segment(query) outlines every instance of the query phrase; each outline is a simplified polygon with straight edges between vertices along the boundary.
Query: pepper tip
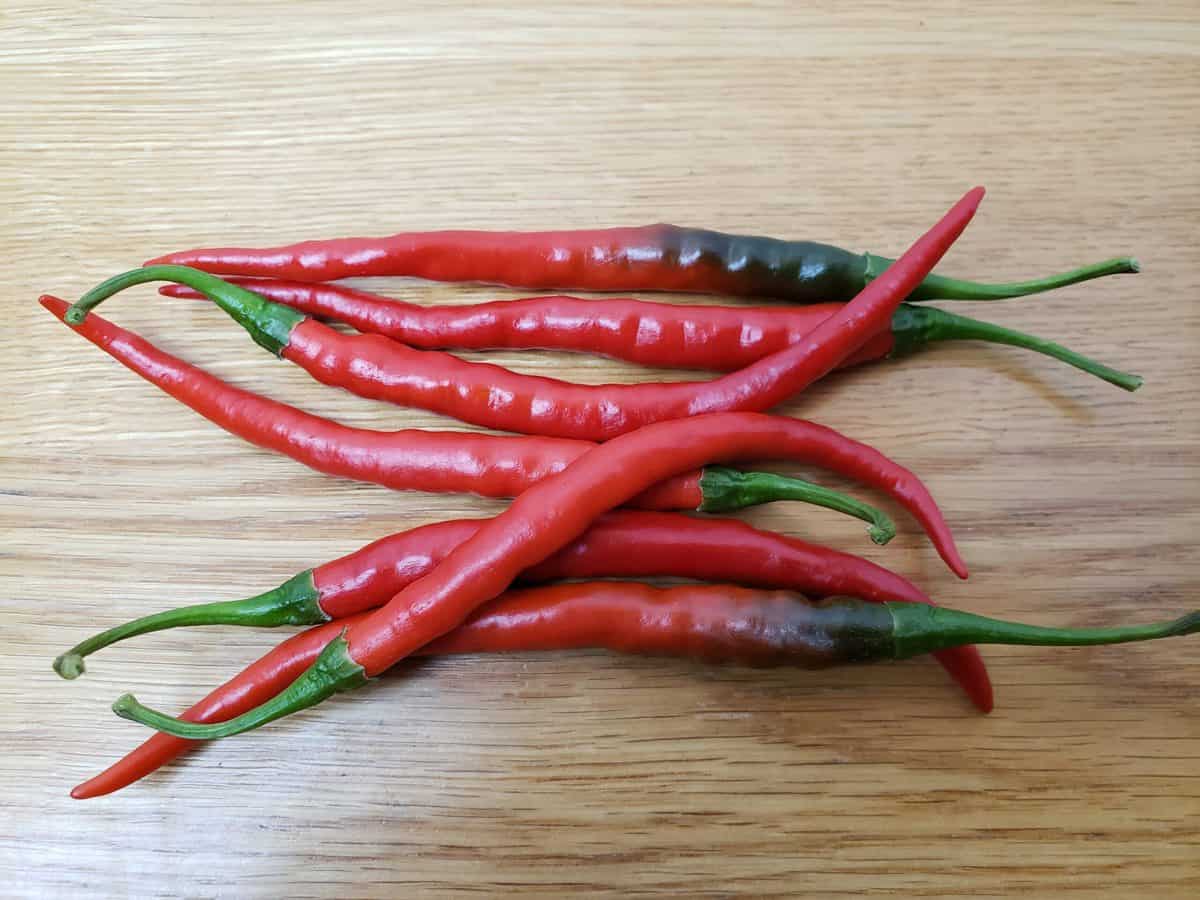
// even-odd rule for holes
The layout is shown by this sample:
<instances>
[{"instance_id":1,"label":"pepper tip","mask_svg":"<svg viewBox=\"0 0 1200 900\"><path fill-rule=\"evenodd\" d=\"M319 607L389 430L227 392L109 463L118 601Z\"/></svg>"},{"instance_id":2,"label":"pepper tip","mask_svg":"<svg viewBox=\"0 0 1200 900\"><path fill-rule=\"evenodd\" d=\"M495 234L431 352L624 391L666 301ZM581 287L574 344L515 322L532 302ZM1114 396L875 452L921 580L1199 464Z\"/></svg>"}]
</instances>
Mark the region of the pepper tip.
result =
<instances>
[{"instance_id":1,"label":"pepper tip","mask_svg":"<svg viewBox=\"0 0 1200 900\"><path fill-rule=\"evenodd\" d=\"M946 558L947 565L956 576L962 580L969 580L969 573L964 560L955 552Z\"/></svg>"},{"instance_id":2,"label":"pepper tip","mask_svg":"<svg viewBox=\"0 0 1200 900\"><path fill-rule=\"evenodd\" d=\"M985 695L981 695L973 698L974 703L978 712L983 715L990 714L994 708L994 700L990 684L989 685Z\"/></svg>"},{"instance_id":3,"label":"pepper tip","mask_svg":"<svg viewBox=\"0 0 1200 900\"><path fill-rule=\"evenodd\" d=\"M940 541L935 540L935 547L942 560L953 573L962 580L967 580L969 576L968 570L965 562L951 536L947 531Z\"/></svg>"},{"instance_id":4,"label":"pepper tip","mask_svg":"<svg viewBox=\"0 0 1200 900\"><path fill-rule=\"evenodd\" d=\"M105 777L110 771L93 777L79 784L70 790L71 798L77 800L91 799L111 793L125 785L114 784L110 781L106 782Z\"/></svg>"},{"instance_id":5,"label":"pepper tip","mask_svg":"<svg viewBox=\"0 0 1200 900\"><path fill-rule=\"evenodd\" d=\"M47 294L42 294L38 300L39 304L56 316L61 319L69 305L63 300L53 295Z\"/></svg>"}]
</instances>

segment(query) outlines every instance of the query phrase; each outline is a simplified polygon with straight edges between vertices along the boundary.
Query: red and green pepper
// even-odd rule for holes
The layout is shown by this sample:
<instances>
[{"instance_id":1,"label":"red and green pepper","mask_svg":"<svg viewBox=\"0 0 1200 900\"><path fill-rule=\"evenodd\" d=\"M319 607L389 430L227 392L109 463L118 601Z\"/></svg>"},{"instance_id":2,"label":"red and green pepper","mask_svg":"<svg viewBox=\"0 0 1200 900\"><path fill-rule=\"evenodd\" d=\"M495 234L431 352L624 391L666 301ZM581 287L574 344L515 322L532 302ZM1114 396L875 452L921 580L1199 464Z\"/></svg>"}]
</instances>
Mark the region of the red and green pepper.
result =
<instances>
[{"instance_id":1,"label":"red and green pepper","mask_svg":"<svg viewBox=\"0 0 1200 900\"><path fill-rule=\"evenodd\" d=\"M932 602L919 588L900 576L859 557L757 529L736 520L685 517L677 514L619 511L605 514L578 540L521 575L521 582L542 582L562 578L669 576L792 590L815 596L847 595L878 603L887 600ZM119 641L169 628L204 625L269 626L318 624L378 607L432 569L480 528L481 521L462 520L431 525L383 538L346 556L297 574L271 590L247 599L187 606L143 617L90 637L56 659L53 668L65 678L76 678L84 671L84 658ZM955 648L938 657L982 711L990 711L993 692L982 662L974 648Z\"/></svg>"},{"instance_id":2,"label":"red and green pepper","mask_svg":"<svg viewBox=\"0 0 1200 900\"><path fill-rule=\"evenodd\" d=\"M66 314L68 324L79 325L91 309L116 293L136 284L165 280L185 284L205 294L246 329L259 345L301 366L317 380L369 398L433 410L479 425L522 433L601 441L632 431L648 423L728 410L763 411L779 404L841 364L877 334L887 329L898 306L942 257L973 216L983 194L980 188L969 192L942 221L848 303L819 324L799 342L713 381L608 385L577 385L540 377L520 375L493 365L470 363L448 354L419 351L375 335L347 335L212 275L180 266L153 266L116 276L85 294Z\"/></svg>"},{"instance_id":3,"label":"red and green pepper","mask_svg":"<svg viewBox=\"0 0 1200 900\"><path fill-rule=\"evenodd\" d=\"M484 283L535 289L696 292L807 303L849 301L895 264L894 260L868 253L858 254L822 243L784 240L660 224L642 227L538 232L446 231L400 233L386 237L318 240L271 248L212 248L166 254L146 263L192 266L215 274L253 276L315 282L367 276L413 276L436 281ZM1030 295L1109 275L1139 271L1134 259L1123 256L1037 280L1005 284L980 284L927 273L906 295L911 300L992 300Z\"/></svg>"},{"instance_id":4,"label":"red and green pepper","mask_svg":"<svg viewBox=\"0 0 1200 900\"><path fill-rule=\"evenodd\" d=\"M889 602L873 607L856 601L836 600L816 605L796 596L713 586L689 586L664 590L612 582L564 585L507 594L482 608L447 637L417 650L420 655L593 647L759 665L821 665L908 657L926 652L946 653L965 641L1061 646L1105 644L1179 636L1200 631L1200 612L1164 624L1113 629L1056 629L1010 623L920 604ZM179 721L201 726L232 721L286 691L340 638L346 628L358 625L368 614L359 613L349 619L322 624L287 640L182 714ZM191 739L160 731L112 766L71 791L76 800L97 797L125 787L197 746ZM177 730L174 720L154 721Z\"/></svg>"},{"instance_id":5,"label":"red and green pepper","mask_svg":"<svg viewBox=\"0 0 1200 900\"><path fill-rule=\"evenodd\" d=\"M975 188L897 261L822 245L664 226L581 232L516 233L448 232L308 243L269 250L205 250L171 255L102 283L70 308L48 296L43 305L124 364L227 430L324 471L386 484L517 497L507 511L490 520L446 523L391 536L245 600L185 607L145 617L87 639L54 662L61 675L75 678L88 654L123 639L185 624L316 625L256 662L176 720L123 695L113 711L162 731L72 796L94 797L133 782L186 750L192 742L241 733L365 683L407 656L589 647L756 665L825 666L934 653L981 709L991 709L991 685L973 643L1093 646L1200 632L1200 611L1160 624L1103 629L1046 629L934 607L918 587L864 560L729 522L613 509L627 503L653 508L731 509L785 497L809 500L870 520L877 541L891 534L886 516L834 492L781 476L728 470L717 464L753 458L812 462L887 490L917 516L954 572L967 574L940 513L916 476L872 450L812 423L760 414L835 368L912 351L933 341L963 339L1009 344L1049 355L1130 391L1142 380L1032 336L903 301L1016 297L1138 268L1132 259L1117 259L1038 281L983 286L930 273L969 221L984 193ZM527 438L350 429L228 385L88 312L129 285L170 280L211 298L268 350L299 364L318 380L364 396L444 412L469 422L540 436ZM610 290L700 291L798 301L849 301L800 311L703 307L549 297L446 310L413 307L338 286L293 284L364 275L414 275L437 280ZM704 383L581 386L470 363L420 347L538 347L592 351L653 365L720 368L731 373ZM662 588L618 582L576 583L511 592L513 582L598 576L672 575L795 590L832 599L717 585ZM345 335L295 310L345 321L370 334ZM209 273L264 277L229 283Z\"/></svg>"}]
</instances>

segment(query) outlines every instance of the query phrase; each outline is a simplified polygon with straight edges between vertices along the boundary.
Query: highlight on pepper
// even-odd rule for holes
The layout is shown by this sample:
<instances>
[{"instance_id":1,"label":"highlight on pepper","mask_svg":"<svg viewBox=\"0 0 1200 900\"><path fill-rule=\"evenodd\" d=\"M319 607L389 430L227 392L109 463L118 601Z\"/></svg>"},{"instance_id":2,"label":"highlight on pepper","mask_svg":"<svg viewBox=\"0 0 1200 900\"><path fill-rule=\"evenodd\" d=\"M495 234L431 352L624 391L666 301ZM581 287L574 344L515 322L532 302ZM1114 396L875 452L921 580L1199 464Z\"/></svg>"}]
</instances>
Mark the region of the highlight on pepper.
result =
<instances>
[{"instance_id":1,"label":"highlight on pepper","mask_svg":"<svg viewBox=\"0 0 1200 900\"><path fill-rule=\"evenodd\" d=\"M1143 380L1050 340L926 305L937 300L993 301L1036 294L1140 270L1134 258L1121 257L1032 280L992 284L950 278L933 271L975 215L984 192L975 187L896 260L822 244L663 225L555 232L408 232L381 238L318 240L272 248L215 248L171 253L100 283L72 305L45 294L42 306L122 365L232 435L322 473L400 491L459 492L512 501L494 517L443 522L392 534L245 598L185 605L144 615L83 638L52 663L62 678L78 678L91 654L134 637L190 626L304 627L177 717L157 711L125 693L112 706L117 715L157 730L143 744L71 792L82 800L129 786L204 741L240 734L362 686L408 657L602 648L617 653L689 658L706 663L815 669L933 654L981 713L993 710L993 688L977 645L1094 646L1187 636L1200 631L1200 611L1153 624L1084 628L1043 627L937 606L918 585L871 560L717 515L790 499L866 521L872 541L884 545L897 533L888 511L797 476L730 467L772 461L822 469L878 490L917 520L945 564L962 579L968 572L943 512L917 474L874 448L815 422L769 413L836 369L903 357L945 340L984 342L1028 350L1132 392ZM381 431L346 426L224 381L92 312L97 305L132 286L165 281L168 297L207 297L270 353L355 396L429 410L509 434L408 429ZM714 306L554 295L465 306L425 307L330 282L387 275L543 289L700 293L786 301L776 306ZM447 350L570 350L659 367L703 369L723 373L708 381L582 385L463 360ZM631 580L648 578L691 579L668 587ZM357 329L351 334L324 324L327 319Z\"/></svg>"}]
</instances>

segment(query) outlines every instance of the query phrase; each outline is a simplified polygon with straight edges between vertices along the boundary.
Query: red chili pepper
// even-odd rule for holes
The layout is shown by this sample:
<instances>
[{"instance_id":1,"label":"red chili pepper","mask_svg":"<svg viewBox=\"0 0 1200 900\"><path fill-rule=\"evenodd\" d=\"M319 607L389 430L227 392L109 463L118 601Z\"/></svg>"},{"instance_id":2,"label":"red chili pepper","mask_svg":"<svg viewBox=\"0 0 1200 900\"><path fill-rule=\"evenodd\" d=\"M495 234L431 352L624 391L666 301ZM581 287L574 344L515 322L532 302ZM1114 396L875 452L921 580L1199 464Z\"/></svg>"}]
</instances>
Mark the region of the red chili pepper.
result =
<instances>
[{"instance_id":1,"label":"red chili pepper","mask_svg":"<svg viewBox=\"0 0 1200 900\"><path fill-rule=\"evenodd\" d=\"M477 608L500 594L526 569L536 565L581 535L595 519L664 479L716 459L743 456L778 438L772 417L741 413L717 413L651 424L590 450L561 472L531 487L425 576L344 632L290 688L270 701L226 723L202 725L181 722L143 706L129 693L112 705L115 713L182 737L209 739L240 733L318 703L336 693L357 688L420 647L456 628ZM969 221L982 197L981 187L969 192L878 281L879 291L868 290L827 322L837 322L832 328L818 327L806 347L831 366L863 342L882 311L890 318L892 304L886 299L944 251Z\"/></svg>"},{"instance_id":2,"label":"red chili pepper","mask_svg":"<svg viewBox=\"0 0 1200 900\"><path fill-rule=\"evenodd\" d=\"M181 722L143 706L126 693L113 704L114 713L190 739L211 739L247 731L365 683L420 647L456 628L477 608L500 594L525 570L533 567L581 535L597 517L664 479L713 459L752 453L778 439L774 418L750 413L720 413L652 424L592 449L562 472L534 485L515 499L509 509L484 525L425 576L394 596L387 604L345 630L287 691L237 718L221 724L200 725Z\"/></svg>"},{"instance_id":3,"label":"red chili pepper","mask_svg":"<svg viewBox=\"0 0 1200 900\"><path fill-rule=\"evenodd\" d=\"M93 314L74 329L136 373L223 428L255 445L282 453L324 473L375 483L397 490L422 490L430 492L470 492L500 498L515 496L531 484L560 470L592 446L590 442L538 437L506 437L470 433L411 430L381 432L345 426L233 386L169 354L135 334ZM765 472L744 472L711 465L701 471L672 478L635 499L633 505L653 509L686 509L710 512L730 511L775 500L801 500L829 507L872 523L872 539L885 544L894 534L894 526L884 513L838 492L796 479ZM40 303L62 320L68 306L64 301L44 294Z\"/></svg>"},{"instance_id":4,"label":"red chili pepper","mask_svg":"<svg viewBox=\"0 0 1200 900\"><path fill-rule=\"evenodd\" d=\"M289 638L180 715L183 720L200 723L226 721L259 705L288 687L313 663L324 649L348 625L365 618L370 613L361 613L353 617L316 626ZM74 788L70 795L76 799L88 799L109 794L143 778L172 760L196 747L197 742L158 732L103 772Z\"/></svg>"},{"instance_id":5,"label":"red chili pepper","mask_svg":"<svg viewBox=\"0 0 1200 900\"><path fill-rule=\"evenodd\" d=\"M605 514L579 540L521 575L522 581L625 576L672 575L793 590L821 595L846 594L874 601L897 600L929 602L921 590L900 576L860 558L757 529L737 520L700 519L668 514L619 511ZM271 625L270 615L306 610L313 594L320 614L336 620L290 638L183 714L186 720L200 722L225 721L266 701L290 684L350 619L379 604L430 571L442 559L479 529L481 522L464 520L426 526L384 538L341 558L294 577L276 589L249 600L182 610L184 617L167 621L166 626L201 624ZM72 796L81 799L107 794L141 778L194 746L193 742L158 733L105 772L73 790ZM937 658L984 714L993 707L992 685L976 648L965 646L936 652ZM76 660L56 660L56 667L72 678L82 672L82 657L112 642L107 637L75 647ZM116 631L116 640L152 630L148 627ZM302 614L293 617L288 624L305 624L313 620ZM142 625L161 625L150 617Z\"/></svg>"},{"instance_id":6,"label":"red chili pepper","mask_svg":"<svg viewBox=\"0 0 1200 900\"><path fill-rule=\"evenodd\" d=\"M310 315L347 323L362 332L381 334L420 349L538 349L592 352L649 366L733 371L795 343L840 308L840 304L822 304L798 308L737 307L654 303L624 297L599 301L563 296L540 297L457 306L421 306L333 284L235 278L230 281L273 301ZM890 329L874 337L839 367L908 355L932 343L950 340L984 341L1024 348L1055 358L1124 389L1137 390L1143 379L1111 368L1051 341L934 308L902 304L893 315ZM204 297L199 292L179 285L166 285L159 292L172 297Z\"/></svg>"},{"instance_id":7,"label":"red chili pepper","mask_svg":"<svg viewBox=\"0 0 1200 900\"><path fill-rule=\"evenodd\" d=\"M888 602L872 608L855 602L835 601L813 606L797 596L717 586L689 586L665 589L615 582L561 585L506 594L474 613L463 625L440 640L416 650L420 655L601 647L632 653L649 653L766 665L797 665L811 667L880 658L902 658L949 647L967 640L1020 644L1092 645L1179 636L1200 631L1200 611L1165 624L1111 629L1055 629L1005 622L920 604ZM197 724L230 722L297 683L347 632L362 625L371 614L361 613L349 619L326 623L290 638L185 712L180 721ZM101 796L131 784L193 748L195 741L159 732L102 773L76 787L70 794L78 800Z\"/></svg>"},{"instance_id":8,"label":"red chili pepper","mask_svg":"<svg viewBox=\"0 0 1200 900\"><path fill-rule=\"evenodd\" d=\"M595 445L587 442L534 437L507 437L470 433L411 430L381 432L345 426L232 386L92 313L75 330L135 372L224 429L256 445L282 453L321 472L380 484L391 488L440 492L471 492L493 497L511 497L560 470ZM964 578L967 572L939 509L917 476L873 449L814 423L779 417L777 441L759 447L760 458L821 465L845 477L862 481L889 494L916 518L951 569ZM771 473L744 472L708 465L699 471L672 478L633 499L640 508L728 511L775 500L800 499L824 504L873 521L872 538L885 541L893 526L878 510L817 486ZM45 295L40 302L61 319L67 304Z\"/></svg>"},{"instance_id":9,"label":"red chili pepper","mask_svg":"<svg viewBox=\"0 0 1200 900\"><path fill-rule=\"evenodd\" d=\"M644 512L617 511L600 518L582 538L521 576L522 581L542 582L562 578L672 576L790 590L817 596L845 595L875 601L931 602L919 588L900 576L859 557L754 528L739 521ZM482 521L462 520L431 525L383 538L344 557L297 574L271 590L247 599L182 607L142 617L88 638L55 660L54 669L65 678L75 678L84 672L84 659L103 648L132 637L176 627L224 625L266 627L315 624L342 618L379 606L426 573L479 529ZM991 709L992 693L985 667L973 647L946 651L938 658L983 712Z\"/></svg>"},{"instance_id":10,"label":"red chili pepper","mask_svg":"<svg viewBox=\"0 0 1200 900\"><path fill-rule=\"evenodd\" d=\"M236 248L198 249L164 255L146 263L186 265L218 274L260 276L314 282L366 276L413 276L437 281L478 282L539 289L696 292L782 299L802 303L849 300L895 262L872 254L856 254L824 244L739 235L660 224L643 227L541 232L454 231L401 233L386 237L310 241L268 249ZM1138 262L1125 256L1046 278L1021 283L985 285L929 274L911 294L913 300L944 299L985 300L1024 296L1112 274L1138 272Z\"/></svg>"},{"instance_id":11,"label":"red chili pepper","mask_svg":"<svg viewBox=\"0 0 1200 900\"><path fill-rule=\"evenodd\" d=\"M162 279L186 284L204 293L248 330L257 343L308 370L315 379L368 398L437 411L479 425L515 432L603 441L650 423L727 410L765 411L786 400L846 360L873 337L887 329L898 306L945 253L970 220L982 197L982 188L967 193L937 225L849 303L814 328L804 339L737 371L708 382L655 384L581 385L514 373L497 366L466 362L451 355L415 350L377 335L344 334L217 277L184 267L157 266L118 275L88 292L66 312L67 323L78 325L92 308L128 286Z\"/></svg>"}]
</instances>

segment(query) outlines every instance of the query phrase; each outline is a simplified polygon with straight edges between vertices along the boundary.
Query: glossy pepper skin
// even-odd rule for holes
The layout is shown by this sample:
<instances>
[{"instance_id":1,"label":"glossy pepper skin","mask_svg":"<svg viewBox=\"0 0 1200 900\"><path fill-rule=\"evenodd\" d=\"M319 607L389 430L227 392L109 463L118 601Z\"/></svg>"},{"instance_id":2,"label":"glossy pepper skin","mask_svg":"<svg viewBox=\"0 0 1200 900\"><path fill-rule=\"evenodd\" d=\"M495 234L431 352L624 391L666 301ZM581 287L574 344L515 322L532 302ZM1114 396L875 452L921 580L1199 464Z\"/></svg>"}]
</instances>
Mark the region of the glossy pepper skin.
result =
<instances>
[{"instance_id":1,"label":"glossy pepper skin","mask_svg":"<svg viewBox=\"0 0 1200 900\"><path fill-rule=\"evenodd\" d=\"M138 374L221 427L256 445L280 452L319 471L395 488L474 493L495 497L512 497L565 467L595 445L579 441L412 430L381 432L344 426L235 387L163 351L138 336L92 313L75 330ZM818 465L886 492L915 516L951 570L965 578L966 570L942 515L929 492L913 473L872 448L811 422L775 416L775 439L761 442L757 457ZM728 471L712 466L673 477L631 501L641 508L726 511L786 496L787 485L768 473L744 473L748 479L727 478ZM61 319L66 312L63 300L44 296L41 303Z\"/></svg>"},{"instance_id":2,"label":"glossy pepper skin","mask_svg":"<svg viewBox=\"0 0 1200 900\"><path fill-rule=\"evenodd\" d=\"M658 224L640 227L534 232L445 231L400 233L386 237L310 241L274 248L210 248L171 253L146 263L192 266L215 274L252 276L317 282L364 276L412 276L436 281L489 283L522 288L707 293L805 303L849 301L895 261L870 254L857 254L829 245ZM909 292L910 299L996 299L1027 295L1106 275L1139 271L1135 259L1118 258L1035 281L988 286L929 274Z\"/></svg>"},{"instance_id":3,"label":"glossy pepper skin","mask_svg":"<svg viewBox=\"0 0 1200 900\"><path fill-rule=\"evenodd\" d=\"M559 295L455 306L421 306L335 284L235 278L232 282L300 312L349 324L361 332L380 334L419 349L536 349L590 352L653 367L736 370L797 342L840 308L840 304L820 304L797 308L738 307L658 303L626 298L591 300ZM1126 390L1134 390L1142 384L1140 377L1115 370L1051 341L934 308L903 304L894 313L890 329L873 337L838 368L912 354L935 342L969 340L1016 346L1055 358ZM180 285L166 285L159 290L167 296L196 298L204 295Z\"/></svg>"},{"instance_id":4,"label":"glossy pepper skin","mask_svg":"<svg viewBox=\"0 0 1200 900\"><path fill-rule=\"evenodd\" d=\"M737 307L657 303L622 297L593 300L558 295L454 306L422 306L335 284L294 282L274 279L229 278L230 282L303 313L348 324L362 332L384 335L419 349L537 349L588 352L649 366L733 371L795 343L840 308L840 304L822 304L798 308ZM896 340L890 332L875 336L843 366L884 357L892 351ZM202 298L199 292L175 283L160 287L160 293L173 297Z\"/></svg>"},{"instance_id":5,"label":"glossy pepper skin","mask_svg":"<svg viewBox=\"0 0 1200 900\"><path fill-rule=\"evenodd\" d=\"M861 558L752 527L737 520L691 517L665 513L614 511L600 518L580 539L521 575L521 582L542 582L562 578L671 576L789 590L817 596L846 595L880 603L889 600L930 603L925 593L903 577ZM483 520L460 520L429 525L383 538L340 558L295 575L273 589L246 599L182 607L143 617L89 638L55 660L54 669L65 678L75 678L84 671L84 658L118 641L168 628L203 625L234 625L266 627L319 624L377 607L429 571L480 528ZM983 712L991 710L992 690L983 662L974 648L962 647L938 653L939 660Z\"/></svg>"},{"instance_id":6,"label":"glossy pepper skin","mask_svg":"<svg viewBox=\"0 0 1200 900\"><path fill-rule=\"evenodd\" d=\"M814 668L852 660L862 646L851 641L831 647L814 611L820 608L793 594L717 586L686 585L663 590L625 581L566 584L508 593L482 608L451 634L416 651L423 656L469 653L602 647L627 653L656 654L759 666L793 665ZM225 722L272 698L292 684L346 628L361 622L365 612L345 619L326 623L289 638L187 710L181 718L189 723ZM71 791L75 799L87 799L114 792L140 779L196 746L194 741L158 732L115 764Z\"/></svg>"},{"instance_id":7,"label":"glossy pepper skin","mask_svg":"<svg viewBox=\"0 0 1200 900\"><path fill-rule=\"evenodd\" d=\"M1171 622L1121 628L1059 629L1013 623L925 605L889 601L876 606L839 598L814 604L796 595L717 586L692 585L663 589L618 582L564 585L507 593L471 615L457 630L415 651L421 655L601 647L631 653L667 655L760 666L793 665L809 668L873 660L904 658L947 649L971 640L993 643L1060 646L1100 645L1187 635L1200 631L1200 611ZM346 628L357 626L370 614L360 613L350 619L326 623L288 639L185 712L178 723L211 724L227 722L288 691L341 642ZM97 776L72 790L75 799L96 797L123 788L191 749L195 741L159 732Z\"/></svg>"},{"instance_id":8,"label":"glossy pepper skin","mask_svg":"<svg viewBox=\"0 0 1200 900\"><path fill-rule=\"evenodd\" d=\"M965 196L946 217L849 303L814 328L803 340L736 371L706 382L577 385L547 378L520 375L494 365L470 363L448 354L416 350L377 335L345 334L207 273L178 266L156 266L124 273L90 290L64 316L68 324L79 325L94 306L132 285L161 280L180 282L201 291L242 325L259 345L301 366L320 382L345 389L363 397L427 409L497 430L599 441L627 433L649 423L721 411L765 411L786 400L851 357L874 336L887 330L897 307L946 252L970 220L983 194L979 188Z\"/></svg>"},{"instance_id":9,"label":"glossy pepper skin","mask_svg":"<svg viewBox=\"0 0 1200 900\"><path fill-rule=\"evenodd\" d=\"M506 437L468 433L409 430L382 432L344 426L231 385L167 353L137 335L93 314L75 330L133 371L217 425L259 447L279 452L323 473L379 484L393 489L477 494L498 499L514 496L533 483L560 470L592 446L587 442L531 437ZM652 509L684 509L712 512L730 511L775 500L805 500L872 521L871 536L877 543L887 543L895 528L883 513L837 492L773 473L745 472L713 466L694 473L686 473L657 486L633 501L636 506ZM68 306L63 300L46 295L39 302L61 320Z\"/></svg>"},{"instance_id":10,"label":"glossy pepper skin","mask_svg":"<svg viewBox=\"0 0 1200 900\"><path fill-rule=\"evenodd\" d=\"M579 537L596 518L661 480L716 458L749 452L775 439L772 417L748 413L720 413L654 424L595 447L562 472L536 484L516 498L507 510L482 526L423 577L399 592L385 605L351 624L288 689L263 705L221 725L185 726L141 705L129 694L114 702L115 713L181 736L208 739L240 733L364 684L416 650L453 630L480 606L501 594L523 571L533 567Z\"/></svg>"},{"instance_id":11,"label":"glossy pepper skin","mask_svg":"<svg viewBox=\"0 0 1200 900\"><path fill-rule=\"evenodd\" d=\"M319 703L340 692L356 689L421 647L454 629L479 607L498 596L521 574L579 537L597 518L665 479L713 461L750 454L775 437L773 418L749 413L716 413L654 423L595 447L559 473L531 487L426 575L336 638L301 677L274 699L228 722L214 725L185 724L141 705L131 694L120 697L112 707L117 714L184 737L218 738L240 733ZM982 188L971 190L882 277L824 325L815 330L798 362L816 359L832 368L886 324L903 294L932 266L968 224L983 196ZM89 305L82 300L74 307L85 315Z\"/></svg>"}]
</instances>

